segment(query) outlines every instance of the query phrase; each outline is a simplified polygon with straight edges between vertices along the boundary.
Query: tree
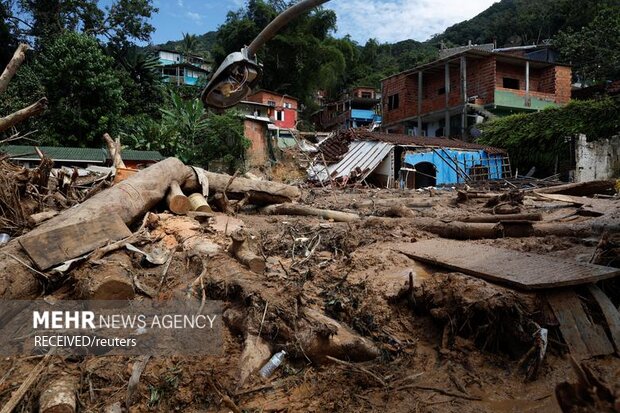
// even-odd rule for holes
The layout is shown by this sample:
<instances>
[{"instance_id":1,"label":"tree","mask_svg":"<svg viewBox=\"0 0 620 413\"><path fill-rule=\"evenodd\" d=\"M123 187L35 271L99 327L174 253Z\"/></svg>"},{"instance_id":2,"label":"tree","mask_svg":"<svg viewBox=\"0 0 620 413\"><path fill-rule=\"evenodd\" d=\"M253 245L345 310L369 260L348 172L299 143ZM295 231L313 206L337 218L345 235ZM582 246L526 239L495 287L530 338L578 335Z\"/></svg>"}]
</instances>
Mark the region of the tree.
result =
<instances>
[{"instance_id":1,"label":"tree","mask_svg":"<svg viewBox=\"0 0 620 413\"><path fill-rule=\"evenodd\" d=\"M189 56L197 54L200 46L198 36L187 33L183 33L183 38L181 44L178 48L187 60Z\"/></svg>"},{"instance_id":2,"label":"tree","mask_svg":"<svg viewBox=\"0 0 620 413\"><path fill-rule=\"evenodd\" d=\"M49 101L49 110L43 115L41 123L46 125L45 138L46 143L79 146L97 146L101 144L101 137L104 132L116 133L123 111L126 106L121 85L111 57L105 55L101 47L94 38L74 32L68 32L60 35L44 49L35 62L37 72Z\"/></svg>"},{"instance_id":3,"label":"tree","mask_svg":"<svg viewBox=\"0 0 620 413\"><path fill-rule=\"evenodd\" d=\"M600 10L598 15L585 27L578 31L569 30L560 32L554 39L554 44L559 48L563 61L573 64L573 74L581 81L585 83L596 83L606 80L615 80L620 78L620 8L616 7Z\"/></svg>"},{"instance_id":4,"label":"tree","mask_svg":"<svg viewBox=\"0 0 620 413\"><path fill-rule=\"evenodd\" d=\"M20 18L28 29L26 34L35 38L38 46L42 46L48 41L53 41L57 36L66 31L74 31L105 38L108 44L119 50L124 50L137 41L148 41L154 28L148 21L157 10L152 4L151 0L116 0L110 5L102 9L98 7L98 0L20 0Z\"/></svg>"}]
</instances>

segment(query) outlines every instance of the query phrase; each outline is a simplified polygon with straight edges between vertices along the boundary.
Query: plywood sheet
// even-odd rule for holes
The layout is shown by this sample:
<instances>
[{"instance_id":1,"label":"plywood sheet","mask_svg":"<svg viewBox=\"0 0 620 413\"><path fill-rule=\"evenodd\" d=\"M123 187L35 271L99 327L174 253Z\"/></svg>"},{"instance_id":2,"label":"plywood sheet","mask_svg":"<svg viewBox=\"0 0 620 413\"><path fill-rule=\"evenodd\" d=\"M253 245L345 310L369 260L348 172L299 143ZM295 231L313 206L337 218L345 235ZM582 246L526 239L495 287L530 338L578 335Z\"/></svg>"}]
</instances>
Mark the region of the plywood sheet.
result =
<instances>
[{"instance_id":1,"label":"plywood sheet","mask_svg":"<svg viewBox=\"0 0 620 413\"><path fill-rule=\"evenodd\" d=\"M35 235L20 237L19 241L22 247L40 270L45 270L61 263L85 254L105 245L109 242L119 240L129 236L131 232L119 216L115 214L106 214L89 220L66 226L53 228L45 232L39 232Z\"/></svg>"},{"instance_id":2,"label":"plywood sheet","mask_svg":"<svg viewBox=\"0 0 620 413\"><path fill-rule=\"evenodd\" d=\"M620 269L589 264L530 253L526 253L498 248L486 245L475 244L470 241L458 241L443 239L435 239L411 243L393 244L392 249L400 252L412 258L495 282L527 290L551 288L589 283L620 275Z\"/></svg>"}]
</instances>

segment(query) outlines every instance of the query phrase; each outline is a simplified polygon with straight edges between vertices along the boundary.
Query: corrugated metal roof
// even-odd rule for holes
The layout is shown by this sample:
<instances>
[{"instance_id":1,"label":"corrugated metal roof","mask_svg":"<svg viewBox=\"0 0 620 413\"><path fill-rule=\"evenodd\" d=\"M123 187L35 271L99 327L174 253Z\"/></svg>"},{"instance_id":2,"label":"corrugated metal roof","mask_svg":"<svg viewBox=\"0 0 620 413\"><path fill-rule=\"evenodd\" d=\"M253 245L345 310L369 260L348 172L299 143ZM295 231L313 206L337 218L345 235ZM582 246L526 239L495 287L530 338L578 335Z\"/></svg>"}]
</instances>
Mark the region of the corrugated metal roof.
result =
<instances>
[{"instance_id":1,"label":"corrugated metal roof","mask_svg":"<svg viewBox=\"0 0 620 413\"><path fill-rule=\"evenodd\" d=\"M333 178L342 178L346 176L350 176L355 169L359 174L359 180L363 180L374 171L392 149L394 145L388 143L375 141L354 141L349 145L349 150L338 163L328 166L328 171Z\"/></svg>"},{"instance_id":2,"label":"corrugated metal roof","mask_svg":"<svg viewBox=\"0 0 620 413\"><path fill-rule=\"evenodd\" d=\"M99 163L103 164L108 158L107 150L100 148L57 147L39 146L39 149L47 156L53 160L58 161L74 161L95 163ZM24 160L40 160L35 150L34 146L20 145L8 145L0 149L0 151L6 152L10 158ZM145 151L126 149L122 151L122 159L129 161L158 161L165 158L157 151Z\"/></svg>"}]
</instances>

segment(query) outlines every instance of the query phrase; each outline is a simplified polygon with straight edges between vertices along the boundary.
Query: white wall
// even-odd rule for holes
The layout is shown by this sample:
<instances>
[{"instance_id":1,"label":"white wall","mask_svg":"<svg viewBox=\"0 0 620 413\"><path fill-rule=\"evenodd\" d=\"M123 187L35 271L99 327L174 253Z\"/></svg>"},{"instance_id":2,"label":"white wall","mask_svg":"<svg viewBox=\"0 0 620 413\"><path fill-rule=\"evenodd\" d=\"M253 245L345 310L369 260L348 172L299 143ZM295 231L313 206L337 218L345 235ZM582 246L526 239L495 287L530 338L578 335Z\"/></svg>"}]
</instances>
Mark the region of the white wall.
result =
<instances>
[{"instance_id":1,"label":"white wall","mask_svg":"<svg viewBox=\"0 0 620 413\"><path fill-rule=\"evenodd\" d=\"M579 135L576 144L576 167L575 178L576 182L581 182L614 178L620 177L620 136L616 136L610 139L587 142L585 135Z\"/></svg>"}]
</instances>

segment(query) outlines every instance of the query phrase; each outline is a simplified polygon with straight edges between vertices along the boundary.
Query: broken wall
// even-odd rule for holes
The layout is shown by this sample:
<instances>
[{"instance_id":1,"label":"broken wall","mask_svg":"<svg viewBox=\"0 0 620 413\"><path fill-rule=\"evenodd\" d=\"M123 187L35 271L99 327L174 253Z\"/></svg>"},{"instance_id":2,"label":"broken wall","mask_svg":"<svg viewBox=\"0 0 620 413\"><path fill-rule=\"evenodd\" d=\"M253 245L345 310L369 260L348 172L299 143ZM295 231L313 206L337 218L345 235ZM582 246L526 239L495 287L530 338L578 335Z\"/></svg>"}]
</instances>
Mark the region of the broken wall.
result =
<instances>
[{"instance_id":1,"label":"broken wall","mask_svg":"<svg viewBox=\"0 0 620 413\"><path fill-rule=\"evenodd\" d=\"M578 136L576 147L576 167L575 178L576 182L582 182L596 180L603 180L620 177L620 136L616 136L609 139L605 139L589 142L584 134Z\"/></svg>"}]
</instances>

